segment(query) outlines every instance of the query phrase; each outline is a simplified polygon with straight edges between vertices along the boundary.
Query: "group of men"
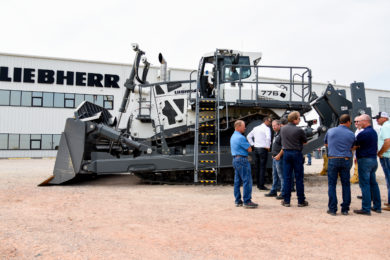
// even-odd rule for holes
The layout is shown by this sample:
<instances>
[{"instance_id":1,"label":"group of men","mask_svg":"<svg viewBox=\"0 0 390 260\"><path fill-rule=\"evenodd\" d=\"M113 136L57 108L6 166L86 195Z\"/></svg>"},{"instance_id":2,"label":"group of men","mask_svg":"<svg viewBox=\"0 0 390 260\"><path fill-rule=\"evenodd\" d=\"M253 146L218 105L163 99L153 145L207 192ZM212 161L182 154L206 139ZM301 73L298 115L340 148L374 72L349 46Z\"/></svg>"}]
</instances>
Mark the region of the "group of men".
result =
<instances>
[{"instance_id":1,"label":"group of men","mask_svg":"<svg viewBox=\"0 0 390 260\"><path fill-rule=\"evenodd\" d=\"M382 126L378 136L371 124L371 116L364 114L356 117L354 121L356 127L361 129L356 136L350 129L352 122L348 113L339 117L339 126L329 129L325 136L324 142L328 149L328 214L335 216L338 209L336 191L337 180L339 175L341 180L343 201L340 205L342 215L349 215L351 200L350 177L350 171L353 161L353 153L356 149L359 183L362 193L362 209L354 210L355 214L371 215L371 210L379 214L383 210L390 210L390 126L389 115L385 112L380 112L375 118L378 124ZM283 206L290 207L291 195L294 175L296 180L296 187L299 207L309 206L304 194L303 171L303 165L304 161L302 151L303 146L307 141L304 131L297 126L300 121L300 114L296 111L292 111L287 118L272 121L269 117L265 117L262 124L256 127L245 137L245 122L238 119L235 123L235 131L231 138L231 150L233 158L233 165L235 170L234 189L235 202L236 206L243 206L247 208L255 208L259 206L251 200L252 184L251 168L248 158L248 153L253 149L257 187L261 190L268 190L264 184L268 151L272 153L273 181L271 191L264 196L280 198ZM387 201L382 209L379 187L376 179L376 171L378 166L377 158L378 156L384 172L388 191ZM240 185L243 184L243 201L241 200ZM271 124L274 131L273 141L271 139ZM276 193L280 189L280 195Z\"/></svg>"},{"instance_id":2,"label":"group of men","mask_svg":"<svg viewBox=\"0 0 390 260\"><path fill-rule=\"evenodd\" d=\"M359 129L356 136L349 129L352 123L350 117L346 114L341 116L339 120L340 125L329 130L325 137L325 143L328 147L328 192L329 200L327 213L331 215L335 216L337 211L337 202L336 189L337 177L340 176L342 187L342 193L343 201L341 204L341 213L347 216L351 202L350 179L350 169L352 165L352 151L356 149L356 154L358 174L358 179L362 194L362 208L354 211L355 214L371 215L371 211L378 213L382 213L381 199L379 187L376 178L376 171L378 167L377 158L378 156L384 172L387 185L388 195L388 200L385 204L383 210L390 211L390 163L390 128L389 115L385 112L381 112L373 118L376 119L378 124L382 126L378 137L377 133L373 128L371 124L371 116L364 114L356 117L354 121L356 127Z\"/></svg>"},{"instance_id":3,"label":"group of men","mask_svg":"<svg viewBox=\"0 0 390 260\"><path fill-rule=\"evenodd\" d=\"M273 174L273 184L270 192L266 196L282 199L282 205L286 207L290 207L291 194L293 182L293 171L295 176L298 201L298 206L301 207L309 206L304 194L303 171L303 160L302 149L307 140L306 136L303 130L297 126L300 121L300 112L294 111L287 116L287 122L277 120L272 121L270 117L265 117L262 124L256 127L248 134L246 139L243 135L246 129L244 121L238 119L235 123L235 131L230 140L233 159L233 166L235 170L234 188L235 202L236 206L244 206L247 208L256 208L258 205L251 200L252 184L252 180L249 161L248 160L248 152L251 152L253 146L255 170L258 190L268 190L264 184L264 180L266 169L266 165L268 158L268 153L271 148L271 124L275 133L272 146ZM242 182L243 186L243 202L241 199L240 186ZM277 196L277 191L280 186L281 193Z\"/></svg>"}]
</instances>

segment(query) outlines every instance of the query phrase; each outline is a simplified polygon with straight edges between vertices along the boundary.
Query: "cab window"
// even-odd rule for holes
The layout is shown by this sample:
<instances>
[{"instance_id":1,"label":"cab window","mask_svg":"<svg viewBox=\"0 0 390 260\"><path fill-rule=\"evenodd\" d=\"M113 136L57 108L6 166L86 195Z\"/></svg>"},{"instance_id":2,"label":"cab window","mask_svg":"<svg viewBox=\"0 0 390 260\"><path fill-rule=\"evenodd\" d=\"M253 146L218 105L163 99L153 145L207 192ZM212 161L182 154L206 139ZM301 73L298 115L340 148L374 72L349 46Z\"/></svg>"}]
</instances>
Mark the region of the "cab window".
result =
<instances>
[{"instance_id":1,"label":"cab window","mask_svg":"<svg viewBox=\"0 0 390 260\"><path fill-rule=\"evenodd\" d=\"M240 79L242 80L247 78L250 77L251 73L251 68L249 67L241 67L241 65L250 65L249 57L239 57L239 61L238 64L233 64L233 57L224 57L222 65L223 69L224 67L223 81L228 82L235 81Z\"/></svg>"}]
</instances>

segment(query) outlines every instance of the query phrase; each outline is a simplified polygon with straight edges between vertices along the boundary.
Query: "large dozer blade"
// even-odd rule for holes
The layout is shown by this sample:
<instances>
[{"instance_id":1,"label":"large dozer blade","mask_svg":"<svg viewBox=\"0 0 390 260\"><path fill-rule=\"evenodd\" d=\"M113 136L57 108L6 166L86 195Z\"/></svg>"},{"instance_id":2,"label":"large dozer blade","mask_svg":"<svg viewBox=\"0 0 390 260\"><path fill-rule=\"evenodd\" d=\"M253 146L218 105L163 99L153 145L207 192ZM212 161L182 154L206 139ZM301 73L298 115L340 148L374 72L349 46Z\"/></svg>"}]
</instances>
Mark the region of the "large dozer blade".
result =
<instances>
[{"instance_id":1,"label":"large dozer blade","mask_svg":"<svg viewBox=\"0 0 390 260\"><path fill-rule=\"evenodd\" d=\"M40 186L55 184L61 184L71 180L75 178L80 169L83 158L84 151L85 131L85 125L83 122L72 119L68 119L66 123L65 130L61 136L59 147L57 154L54 168L53 175L39 185Z\"/></svg>"}]
</instances>

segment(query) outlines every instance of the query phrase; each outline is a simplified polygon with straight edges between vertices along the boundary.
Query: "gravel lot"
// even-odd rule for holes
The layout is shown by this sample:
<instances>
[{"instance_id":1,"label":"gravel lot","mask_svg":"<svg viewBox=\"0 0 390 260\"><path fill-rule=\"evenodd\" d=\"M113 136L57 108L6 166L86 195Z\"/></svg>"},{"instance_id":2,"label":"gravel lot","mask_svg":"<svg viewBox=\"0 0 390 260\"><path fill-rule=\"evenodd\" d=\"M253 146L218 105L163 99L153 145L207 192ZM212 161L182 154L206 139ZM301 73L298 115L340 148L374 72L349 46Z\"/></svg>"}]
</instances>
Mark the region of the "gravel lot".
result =
<instances>
[{"instance_id":1,"label":"gravel lot","mask_svg":"<svg viewBox=\"0 0 390 260\"><path fill-rule=\"evenodd\" d=\"M351 214L345 217L339 214L335 217L327 214L327 178L317 174L321 169L322 160L313 159L314 165L305 167L305 193L310 205L305 208L297 208L296 195L293 195L291 208L282 207L277 199L264 197L264 193L254 189L253 200L261 205L258 209L234 208L233 186L157 185L143 185L133 176L111 176L73 185L61 186L37 187L37 185L51 175L54 159L21 160L0 160L0 259L271 259L294 259L298 258L333 259L390 259L388 252L390 237L389 226L390 212L374 213L370 216ZM352 201L351 210L360 208L362 202L355 197L361 193L358 185L352 185ZM380 166L377 175L383 201L386 196L385 180ZM341 189L338 183L338 197L341 198Z\"/></svg>"}]
</instances>

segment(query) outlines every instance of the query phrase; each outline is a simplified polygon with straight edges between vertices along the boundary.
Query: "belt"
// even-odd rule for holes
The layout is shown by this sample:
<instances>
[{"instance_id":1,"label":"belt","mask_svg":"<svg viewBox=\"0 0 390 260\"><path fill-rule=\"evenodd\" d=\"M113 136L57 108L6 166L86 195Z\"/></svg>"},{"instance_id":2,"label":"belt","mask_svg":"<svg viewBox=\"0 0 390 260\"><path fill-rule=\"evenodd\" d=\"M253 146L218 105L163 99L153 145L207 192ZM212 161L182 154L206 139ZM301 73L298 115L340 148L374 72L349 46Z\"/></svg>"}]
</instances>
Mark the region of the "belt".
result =
<instances>
[{"instance_id":1,"label":"belt","mask_svg":"<svg viewBox=\"0 0 390 260\"><path fill-rule=\"evenodd\" d=\"M348 160L351 158L349 157L328 157L328 159L343 159Z\"/></svg>"},{"instance_id":2,"label":"belt","mask_svg":"<svg viewBox=\"0 0 390 260\"><path fill-rule=\"evenodd\" d=\"M232 157L235 158L242 158L240 157L245 158L248 156L236 155Z\"/></svg>"}]
</instances>

